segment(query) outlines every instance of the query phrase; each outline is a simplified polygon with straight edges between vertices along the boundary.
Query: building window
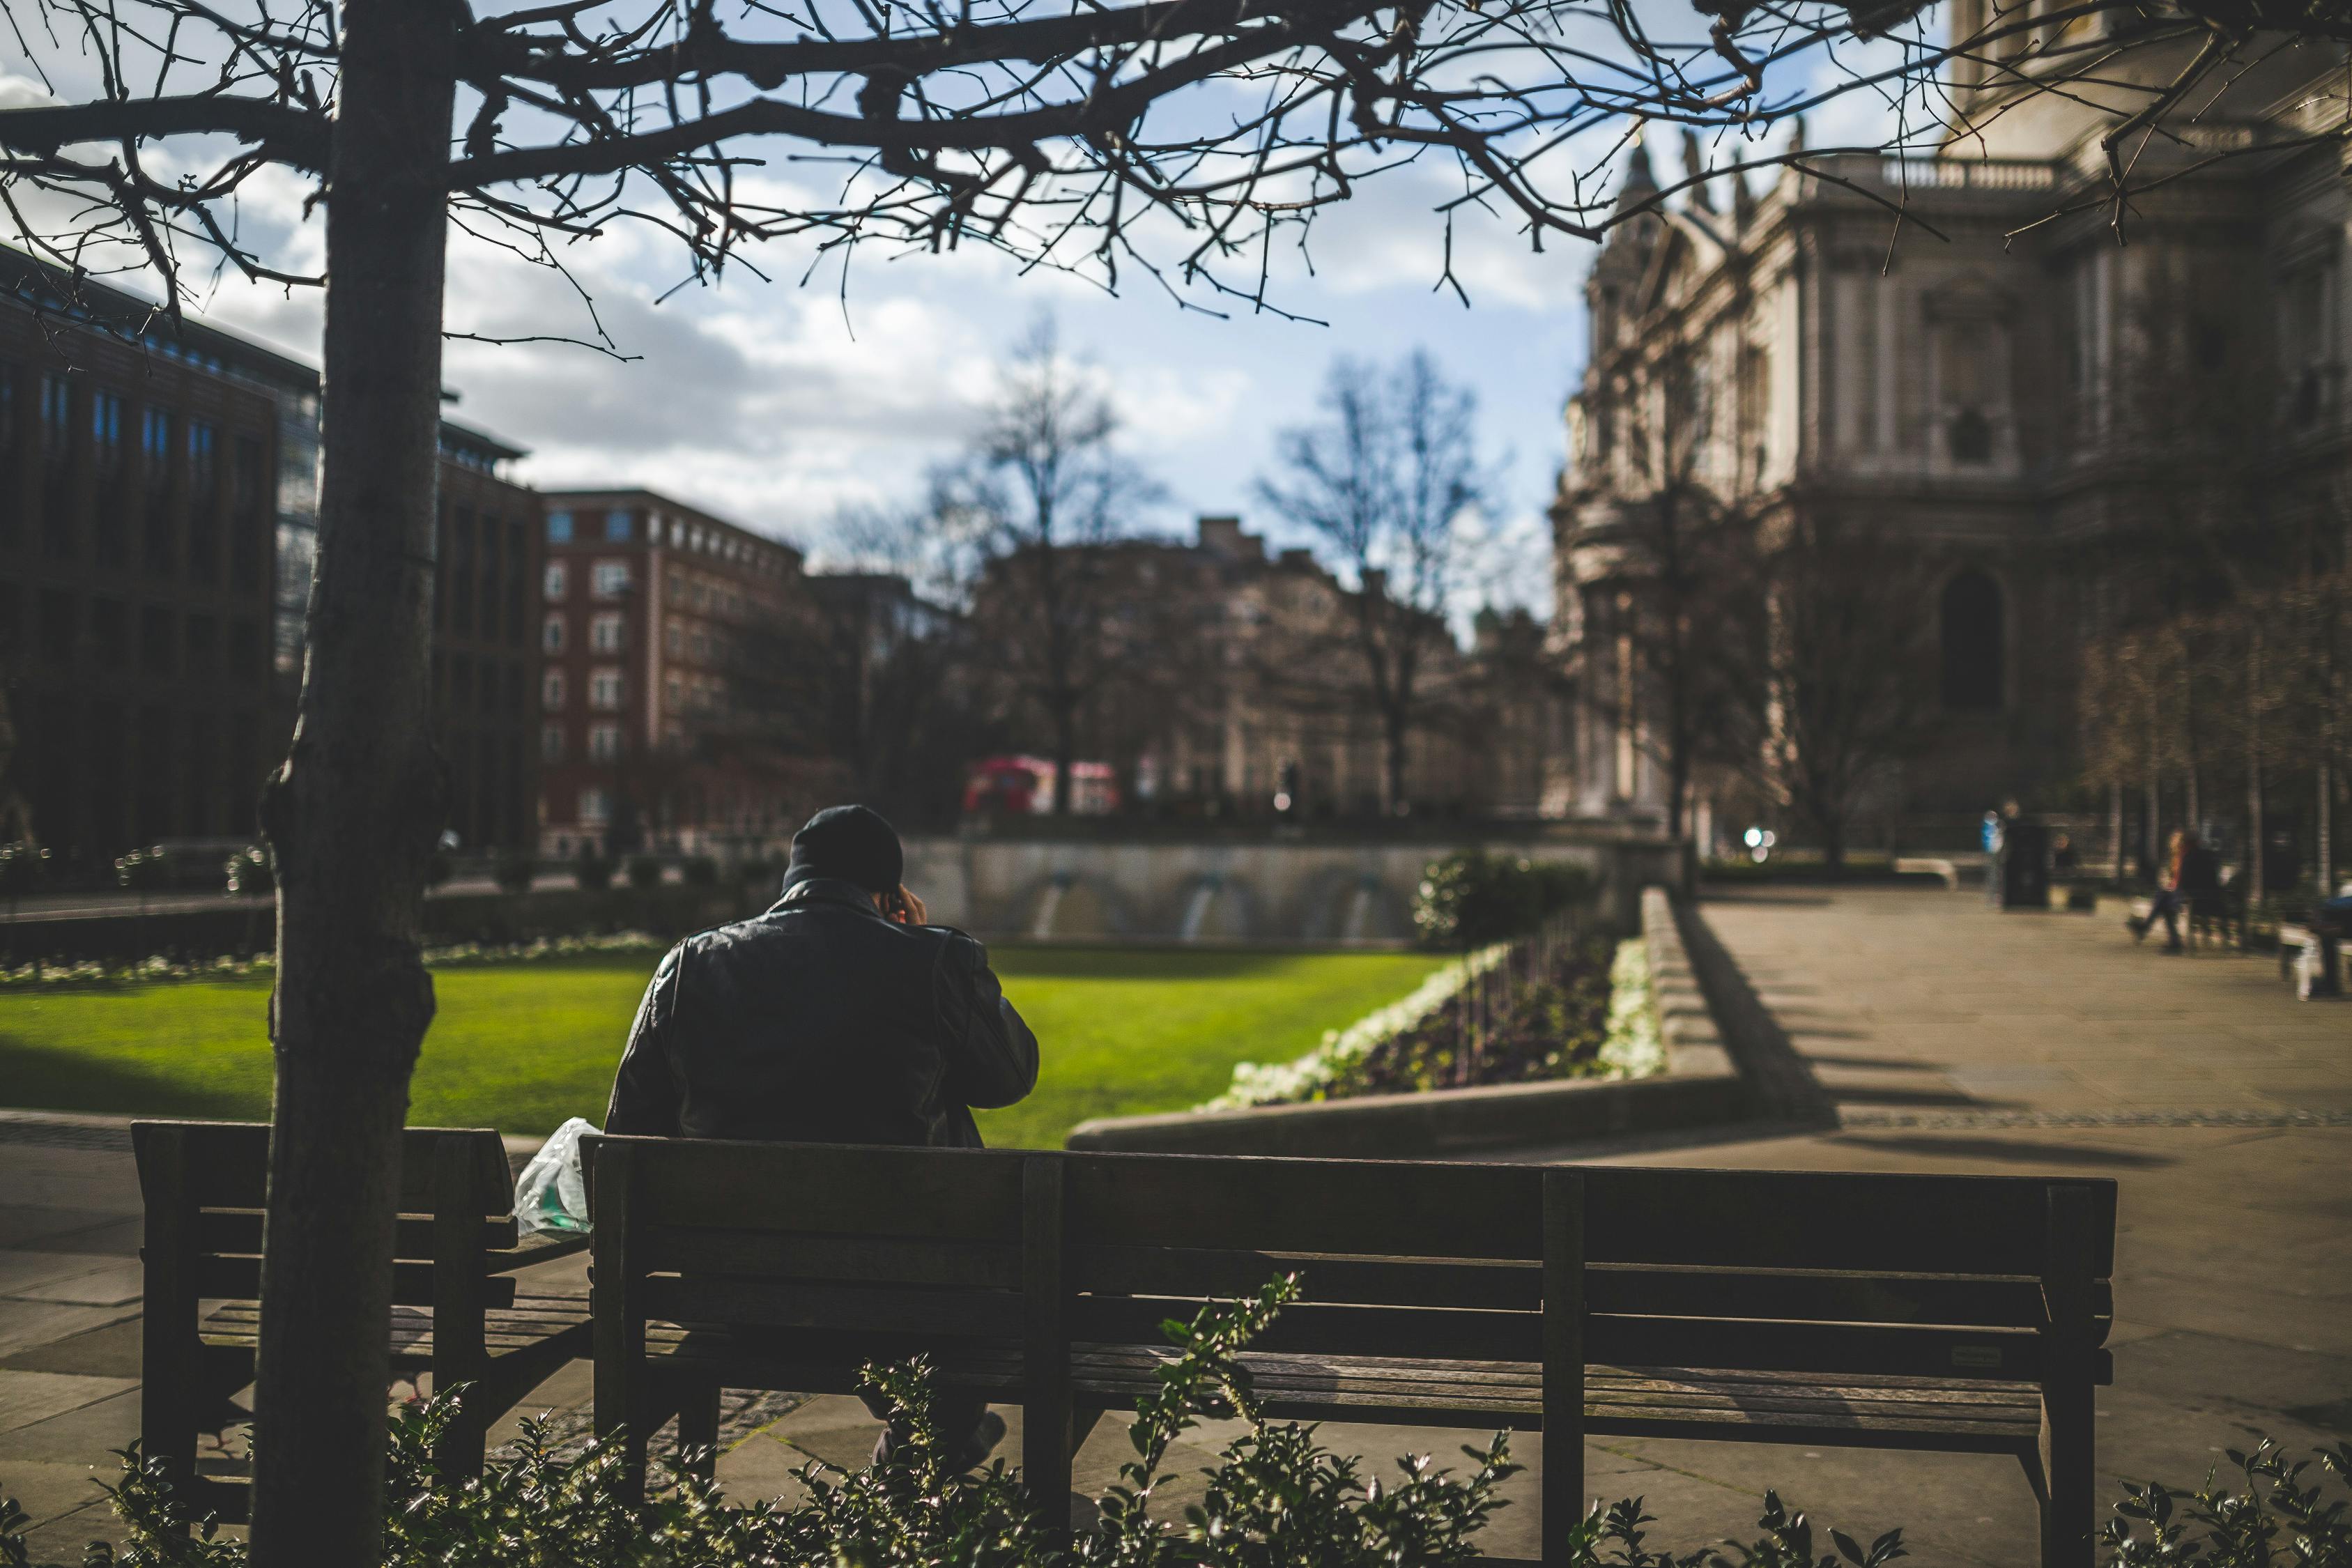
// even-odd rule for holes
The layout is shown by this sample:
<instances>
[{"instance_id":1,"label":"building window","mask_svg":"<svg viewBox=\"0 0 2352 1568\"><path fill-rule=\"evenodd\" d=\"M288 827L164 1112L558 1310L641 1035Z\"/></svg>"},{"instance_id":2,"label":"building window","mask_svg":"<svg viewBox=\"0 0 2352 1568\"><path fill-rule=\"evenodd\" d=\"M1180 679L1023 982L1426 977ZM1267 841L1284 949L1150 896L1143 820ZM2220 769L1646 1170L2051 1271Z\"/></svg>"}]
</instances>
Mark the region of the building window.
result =
<instances>
[{"instance_id":1,"label":"building window","mask_svg":"<svg viewBox=\"0 0 2352 1568\"><path fill-rule=\"evenodd\" d=\"M673 673L667 678L666 695L667 705L673 710L681 710L685 704L684 684L680 676Z\"/></svg>"},{"instance_id":2,"label":"building window","mask_svg":"<svg viewBox=\"0 0 2352 1568\"><path fill-rule=\"evenodd\" d=\"M560 510L549 513L546 521L546 538L549 544L564 544L572 542L573 536L573 521L571 512Z\"/></svg>"},{"instance_id":3,"label":"building window","mask_svg":"<svg viewBox=\"0 0 2352 1568\"><path fill-rule=\"evenodd\" d=\"M215 483L217 435L217 427L207 422L191 421L187 428L187 438L190 488L196 496L207 499Z\"/></svg>"},{"instance_id":4,"label":"building window","mask_svg":"<svg viewBox=\"0 0 2352 1568\"><path fill-rule=\"evenodd\" d=\"M617 612L597 615L591 623L591 647L594 652L611 654L622 652L625 646L625 620Z\"/></svg>"},{"instance_id":5,"label":"building window","mask_svg":"<svg viewBox=\"0 0 2352 1568\"><path fill-rule=\"evenodd\" d=\"M542 707L549 711L559 711L564 707L566 698L564 674L561 669L551 669L544 672L542 679Z\"/></svg>"},{"instance_id":6,"label":"building window","mask_svg":"<svg viewBox=\"0 0 2352 1568\"><path fill-rule=\"evenodd\" d=\"M2000 587L1985 573L1972 569L1958 574L1945 587L1941 600L1942 696L1945 708L1955 710L1993 711L2002 707L2005 689L2004 605Z\"/></svg>"},{"instance_id":7,"label":"building window","mask_svg":"<svg viewBox=\"0 0 2352 1568\"><path fill-rule=\"evenodd\" d=\"M160 482L167 471L172 447L172 415L168 409L150 406L144 409L142 418L142 457L152 480Z\"/></svg>"},{"instance_id":8,"label":"building window","mask_svg":"<svg viewBox=\"0 0 2352 1568\"><path fill-rule=\"evenodd\" d=\"M666 642L667 654L673 658L683 658L685 636L681 623L672 619L666 627Z\"/></svg>"},{"instance_id":9,"label":"building window","mask_svg":"<svg viewBox=\"0 0 2352 1568\"><path fill-rule=\"evenodd\" d=\"M593 586L595 596L602 598L618 597L627 593L631 584L630 565L624 562L604 561L595 563L593 575Z\"/></svg>"},{"instance_id":10,"label":"building window","mask_svg":"<svg viewBox=\"0 0 2352 1568\"><path fill-rule=\"evenodd\" d=\"M566 598L568 592L568 576L565 564L562 563L551 563L544 568L544 596L550 602L560 602Z\"/></svg>"},{"instance_id":11,"label":"building window","mask_svg":"<svg viewBox=\"0 0 2352 1568\"><path fill-rule=\"evenodd\" d=\"M566 644L566 617L560 614L550 614L543 620L542 647L544 652L551 654L562 653Z\"/></svg>"},{"instance_id":12,"label":"building window","mask_svg":"<svg viewBox=\"0 0 2352 1568\"><path fill-rule=\"evenodd\" d=\"M614 668L595 670L590 678L589 699L591 706L602 710L618 710L623 704L624 688L622 672Z\"/></svg>"},{"instance_id":13,"label":"building window","mask_svg":"<svg viewBox=\"0 0 2352 1568\"><path fill-rule=\"evenodd\" d=\"M619 759L622 750L622 728L615 724L600 724L592 727L589 737L589 752L592 759L601 762L612 762Z\"/></svg>"},{"instance_id":14,"label":"building window","mask_svg":"<svg viewBox=\"0 0 2352 1568\"><path fill-rule=\"evenodd\" d=\"M578 795L579 819L584 824L603 824L610 818L610 805L604 790L594 788L583 788Z\"/></svg>"},{"instance_id":15,"label":"building window","mask_svg":"<svg viewBox=\"0 0 2352 1568\"><path fill-rule=\"evenodd\" d=\"M542 762L548 763L558 763L563 760L565 749L565 733L563 725L556 722L542 723L541 753Z\"/></svg>"},{"instance_id":16,"label":"building window","mask_svg":"<svg viewBox=\"0 0 2352 1568\"><path fill-rule=\"evenodd\" d=\"M119 464L121 453L124 401L121 395L112 392L100 391L93 394L91 401L91 426L95 458L101 469L111 469Z\"/></svg>"},{"instance_id":17,"label":"building window","mask_svg":"<svg viewBox=\"0 0 2352 1568\"><path fill-rule=\"evenodd\" d=\"M51 372L43 375L41 386L42 437L44 451L54 458L62 458L69 447L68 435L71 417L71 389L68 376Z\"/></svg>"},{"instance_id":18,"label":"building window","mask_svg":"<svg viewBox=\"0 0 2352 1568\"><path fill-rule=\"evenodd\" d=\"M609 542L627 542L633 538L633 513L625 510L615 510L607 512L604 526L604 539Z\"/></svg>"}]
</instances>

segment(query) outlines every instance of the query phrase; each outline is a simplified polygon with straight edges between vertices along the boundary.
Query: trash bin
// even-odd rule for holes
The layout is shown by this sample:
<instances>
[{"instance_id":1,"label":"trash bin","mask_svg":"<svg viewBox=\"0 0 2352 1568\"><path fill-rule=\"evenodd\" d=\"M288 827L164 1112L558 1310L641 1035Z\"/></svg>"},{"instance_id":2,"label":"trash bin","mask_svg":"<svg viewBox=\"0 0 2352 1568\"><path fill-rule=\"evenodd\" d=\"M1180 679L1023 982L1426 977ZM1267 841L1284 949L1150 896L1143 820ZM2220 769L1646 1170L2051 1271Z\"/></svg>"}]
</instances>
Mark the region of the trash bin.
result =
<instances>
[{"instance_id":1,"label":"trash bin","mask_svg":"<svg viewBox=\"0 0 2352 1568\"><path fill-rule=\"evenodd\" d=\"M1999 857L2000 907L2045 910L2049 907L2051 830L2046 825L2018 819L2006 824Z\"/></svg>"}]
</instances>

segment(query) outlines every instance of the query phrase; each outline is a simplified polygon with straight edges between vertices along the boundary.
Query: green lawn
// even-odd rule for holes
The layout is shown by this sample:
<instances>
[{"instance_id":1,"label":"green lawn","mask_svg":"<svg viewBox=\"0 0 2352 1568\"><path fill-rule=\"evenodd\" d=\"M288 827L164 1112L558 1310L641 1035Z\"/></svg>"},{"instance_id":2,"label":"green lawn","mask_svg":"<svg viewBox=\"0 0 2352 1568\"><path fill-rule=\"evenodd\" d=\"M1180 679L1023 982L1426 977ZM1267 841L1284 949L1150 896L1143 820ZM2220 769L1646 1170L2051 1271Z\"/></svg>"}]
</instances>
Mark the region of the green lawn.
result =
<instances>
[{"instance_id":1,"label":"green lawn","mask_svg":"<svg viewBox=\"0 0 2352 1568\"><path fill-rule=\"evenodd\" d=\"M1041 1086L1025 1103L980 1117L993 1144L1050 1146L1085 1118L1185 1108L1223 1089L1234 1061L1286 1059L1313 1047L1322 1034L1412 990L1441 959L1405 953L1286 953L1045 947L998 949L994 961L1011 995L1045 1045ZM14 1108L236 1117L266 1115L270 1092L264 980L228 980L0 994L0 1102ZM414 1079L413 1123L493 1126L515 1132L545 1132L572 1114L601 1120L614 1064L655 957L649 955L446 969L436 975L440 1009Z\"/></svg>"}]
</instances>

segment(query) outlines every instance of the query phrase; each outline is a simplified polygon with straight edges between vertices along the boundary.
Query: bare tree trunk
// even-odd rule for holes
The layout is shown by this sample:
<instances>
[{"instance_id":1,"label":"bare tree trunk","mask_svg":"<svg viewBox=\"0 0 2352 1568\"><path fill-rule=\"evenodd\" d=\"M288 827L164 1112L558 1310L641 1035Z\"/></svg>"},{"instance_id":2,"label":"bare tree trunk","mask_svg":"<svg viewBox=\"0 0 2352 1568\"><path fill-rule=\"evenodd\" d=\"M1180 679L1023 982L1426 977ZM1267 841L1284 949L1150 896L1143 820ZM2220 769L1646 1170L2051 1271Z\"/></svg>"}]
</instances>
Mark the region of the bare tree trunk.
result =
<instances>
[{"instance_id":1,"label":"bare tree trunk","mask_svg":"<svg viewBox=\"0 0 2352 1568\"><path fill-rule=\"evenodd\" d=\"M1053 814L1058 817L1067 817L1073 813L1074 778L1076 749L1076 714L1075 699L1066 696L1057 699L1053 715L1055 773L1053 788Z\"/></svg>"},{"instance_id":2,"label":"bare tree trunk","mask_svg":"<svg viewBox=\"0 0 2352 1568\"><path fill-rule=\"evenodd\" d=\"M2317 766L2315 813L2316 833L2316 887L2322 899L2333 897L2335 883L2335 853L2333 833L2334 773L2331 763L2324 758Z\"/></svg>"},{"instance_id":3,"label":"bare tree trunk","mask_svg":"<svg viewBox=\"0 0 2352 1568\"><path fill-rule=\"evenodd\" d=\"M1400 709L1383 713L1384 739L1384 778L1387 815L1402 816L1408 807L1407 787L1410 724L1407 717Z\"/></svg>"},{"instance_id":4,"label":"bare tree trunk","mask_svg":"<svg viewBox=\"0 0 2352 1568\"><path fill-rule=\"evenodd\" d=\"M2109 817L2110 821L2110 856L2112 880L2119 886L2123 884L2126 875L2125 818L2123 788L2117 780L2110 784Z\"/></svg>"},{"instance_id":5,"label":"bare tree trunk","mask_svg":"<svg viewBox=\"0 0 2352 1568\"><path fill-rule=\"evenodd\" d=\"M2245 848L2245 875L2247 879L2247 907L2249 917L2264 898L2264 818L2261 754L2262 736L2260 714L2263 647L2258 630L2251 638L2248 681L2246 769L2248 832ZM2242 943L2246 928L2242 927Z\"/></svg>"},{"instance_id":6,"label":"bare tree trunk","mask_svg":"<svg viewBox=\"0 0 2352 1568\"><path fill-rule=\"evenodd\" d=\"M271 1010L277 1075L261 1293L252 1560L257 1568L373 1568L380 1562L394 1223L408 1079L435 1005L416 942L427 864L441 821L444 782L430 736L428 653L440 379L446 160L453 99L454 9L387 0L350 0L330 177L320 541L310 607L308 664L291 752L264 798L264 823L278 859L278 980Z\"/></svg>"}]
</instances>

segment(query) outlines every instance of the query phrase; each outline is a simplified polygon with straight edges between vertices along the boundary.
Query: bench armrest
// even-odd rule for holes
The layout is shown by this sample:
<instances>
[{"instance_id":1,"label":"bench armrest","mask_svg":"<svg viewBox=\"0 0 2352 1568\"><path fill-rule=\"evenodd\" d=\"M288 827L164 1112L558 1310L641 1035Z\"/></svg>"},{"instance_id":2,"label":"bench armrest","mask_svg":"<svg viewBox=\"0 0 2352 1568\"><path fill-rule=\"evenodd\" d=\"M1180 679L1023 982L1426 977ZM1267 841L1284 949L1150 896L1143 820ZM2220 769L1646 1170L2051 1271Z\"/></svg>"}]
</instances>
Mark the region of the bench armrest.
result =
<instances>
[{"instance_id":1,"label":"bench armrest","mask_svg":"<svg viewBox=\"0 0 2352 1568\"><path fill-rule=\"evenodd\" d=\"M541 1233L522 1239L514 1248L491 1250L484 1254L486 1271L491 1274L502 1274L586 1250L593 1238L586 1233Z\"/></svg>"}]
</instances>

